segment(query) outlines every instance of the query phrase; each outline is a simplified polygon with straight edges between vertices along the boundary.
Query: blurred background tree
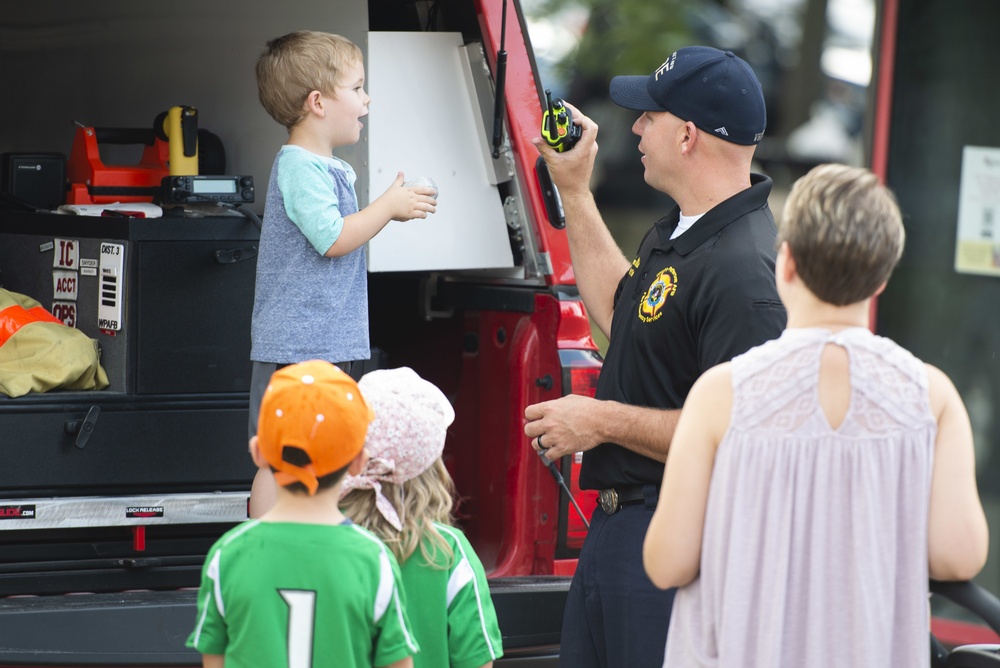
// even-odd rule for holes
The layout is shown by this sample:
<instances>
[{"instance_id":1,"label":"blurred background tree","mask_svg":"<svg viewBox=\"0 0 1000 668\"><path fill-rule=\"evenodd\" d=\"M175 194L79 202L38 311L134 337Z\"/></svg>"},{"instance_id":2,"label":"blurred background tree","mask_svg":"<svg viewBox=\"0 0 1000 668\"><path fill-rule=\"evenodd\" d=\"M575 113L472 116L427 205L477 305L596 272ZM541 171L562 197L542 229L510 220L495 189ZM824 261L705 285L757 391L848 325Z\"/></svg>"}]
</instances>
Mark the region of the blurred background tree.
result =
<instances>
[{"instance_id":1,"label":"blurred background tree","mask_svg":"<svg viewBox=\"0 0 1000 668\"><path fill-rule=\"evenodd\" d=\"M636 114L616 108L607 97L609 79L618 74L648 74L679 47L703 43L736 53L750 64L761 81L768 113L767 133L756 153L759 169L773 176L778 191L817 163L831 161L862 164L864 152L862 131L868 102L867 89L871 74L871 45L874 22L874 2L864 0L522 0L544 84L599 123L601 151L593 185L599 203L614 206L636 206L661 210L670 202L644 185L630 128Z\"/></svg>"},{"instance_id":2,"label":"blurred background tree","mask_svg":"<svg viewBox=\"0 0 1000 668\"><path fill-rule=\"evenodd\" d=\"M572 11L583 9L587 18L584 31L579 35L576 47L555 64L555 71L561 81L570 82L566 94L571 99L583 100L605 94L607 81L615 74L649 72L662 57L691 42L692 36L683 17L690 0L662 0L655 2L644 0L541 0L535 8L536 16L556 21L564 20Z\"/></svg>"}]
</instances>

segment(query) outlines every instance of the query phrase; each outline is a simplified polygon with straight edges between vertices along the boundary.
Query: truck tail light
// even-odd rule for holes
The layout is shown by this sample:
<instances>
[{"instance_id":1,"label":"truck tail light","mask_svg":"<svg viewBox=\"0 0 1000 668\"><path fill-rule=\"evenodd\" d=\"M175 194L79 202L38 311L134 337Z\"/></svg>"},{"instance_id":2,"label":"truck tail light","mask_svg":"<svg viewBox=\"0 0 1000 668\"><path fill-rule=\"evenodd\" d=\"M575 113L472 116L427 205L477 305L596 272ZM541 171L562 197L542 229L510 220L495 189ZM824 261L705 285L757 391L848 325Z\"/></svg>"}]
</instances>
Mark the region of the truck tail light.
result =
<instances>
[{"instance_id":1,"label":"truck tail light","mask_svg":"<svg viewBox=\"0 0 1000 668\"><path fill-rule=\"evenodd\" d=\"M581 490L579 486L579 477L583 453L577 453L571 456L564 457L561 463L561 471L579 510L566 498L564 493L560 503L560 533L558 557L563 558L576 556L582 546L587 530L587 526L581 513L589 520L597 504L597 492L593 490ZM559 351L562 372L563 394L577 394L591 397L595 395L598 377L602 366L602 359L596 350L564 349Z\"/></svg>"}]
</instances>

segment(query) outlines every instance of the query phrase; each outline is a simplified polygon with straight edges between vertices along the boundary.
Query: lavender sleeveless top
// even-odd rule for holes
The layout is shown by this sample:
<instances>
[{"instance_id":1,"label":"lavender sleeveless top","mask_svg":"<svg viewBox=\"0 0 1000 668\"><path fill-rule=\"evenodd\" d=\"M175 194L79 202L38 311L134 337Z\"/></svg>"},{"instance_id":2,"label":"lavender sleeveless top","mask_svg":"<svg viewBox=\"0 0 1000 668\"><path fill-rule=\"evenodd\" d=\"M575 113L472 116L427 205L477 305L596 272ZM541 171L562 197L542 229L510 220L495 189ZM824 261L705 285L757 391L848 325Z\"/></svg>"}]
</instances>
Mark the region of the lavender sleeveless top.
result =
<instances>
[{"instance_id":1,"label":"lavender sleeveless top","mask_svg":"<svg viewBox=\"0 0 1000 668\"><path fill-rule=\"evenodd\" d=\"M937 425L929 407L927 369L918 359L891 341L860 327L832 333L821 329L793 329L733 360L733 406L730 427L717 450L706 512L699 579L677 591L665 651L664 667L811 668L857 666L929 666L928 557L928 505ZM850 405L842 425L832 430L818 402L819 359L827 342L845 347L850 357Z\"/></svg>"}]
</instances>

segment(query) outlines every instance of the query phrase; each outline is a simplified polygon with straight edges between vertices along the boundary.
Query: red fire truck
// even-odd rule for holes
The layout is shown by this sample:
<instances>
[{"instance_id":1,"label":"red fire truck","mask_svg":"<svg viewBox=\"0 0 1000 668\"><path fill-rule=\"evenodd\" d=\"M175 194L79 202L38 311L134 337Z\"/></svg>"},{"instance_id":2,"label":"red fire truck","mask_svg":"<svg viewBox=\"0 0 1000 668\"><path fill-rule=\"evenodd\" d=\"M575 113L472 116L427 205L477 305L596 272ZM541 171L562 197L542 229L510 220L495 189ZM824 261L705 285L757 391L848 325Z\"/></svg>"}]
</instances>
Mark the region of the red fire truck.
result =
<instances>
[{"instance_id":1,"label":"red fire truck","mask_svg":"<svg viewBox=\"0 0 1000 668\"><path fill-rule=\"evenodd\" d=\"M253 469L246 452L250 320L260 205L243 191L266 181L274 153L285 140L284 132L257 103L252 65L267 39L302 27L344 34L365 48L371 106L364 139L341 155L357 169L359 198L382 192L398 171L432 177L441 190L437 214L417 225L391 224L369 248L372 366L410 366L443 389L457 409L444 454L461 496L459 520L489 572L509 664L555 666L564 596L585 529L583 520L522 435L525 406L571 392L592 393L601 364L574 281L557 195L540 180L530 136L538 133L543 95L517 1L420 2L389 0L323 3L220 0L212 3L57 3L59 8L23 3L0 26L0 82L8 92L2 115L11 133L0 140L12 192L0 214L0 286L30 296L97 341L111 386L96 392L51 391L0 400L0 666L200 666L200 656L183 646L194 621L194 597L204 556L213 539L244 518ZM163 204L162 218L129 213L151 199L141 188L164 179L163 143L176 139L158 116L181 105L197 112L200 169L197 181L167 181L152 197ZM48 207L15 207L45 194L51 181L70 184L66 203L77 211L118 198L126 212L109 216L53 214ZM556 469L568 485L575 485L575 462L569 457ZM70 276L75 289L53 294L53 280ZM584 514L593 509L593 495L581 494ZM207 154L218 143L225 157Z\"/></svg>"},{"instance_id":2,"label":"red fire truck","mask_svg":"<svg viewBox=\"0 0 1000 668\"><path fill-rule=\"evenodd\" d=\"M413 237L397 224L369 248L373 366L411 366L450 395L458 413L444 455L461 494L460 520L489 572L507 654L498 665L555 666L564 597L595 498L575 487L578 462L569 457L556 468L569 494L526 445L522 417L525 406L566 393L592 394L601 363L575 284L557 195L547 185L528 139L538 133L543 93L518 0L370 0L366 3L258 0L168 3L77 3L63 1L6 6L0 28L0 83L6 92L1 110L5 200L0 207L0 287L33 297L99 343L111 385L105 391L32 393L0 402L0 666L195 666L201 659L183 644L194 623L194 594L205 552L221 533L244 518L252 467L245 453L249 373L249 328L261 199L241 194L248 185L263 183L283 133L257 104L251 66L265 40L301 27L343 33L364 47L373 104L364 139L342 155L358 169L360 198L379 193L396 171L433 177L441 189L438 213ZM994 312L998 289L988 248L992 208L982 205L977 229L963 237L955 233L968 148L998 147L997 96L989 84L1000 60L990 32L1000 21L996 2L971 0L958 9L932 0L881 0L871 163L897 193L908 220L908 252L879 305L877 328L950 374L969 403L996 406L999 389ZM74 216L49 212L52 187L80 207L162 179L160 113L183 105L198 111L202 182L154 192L182 216ZM983 452L981 486L986 503L998 493L990 482L999 425L989 410L972 409ZM936 617L934 631L949 644L993 640L981 625ZM105 291L102 276L116 276L118 288ZM994 570L987 569L983 584L996 591Z\"/></svg>"}]
</instances>

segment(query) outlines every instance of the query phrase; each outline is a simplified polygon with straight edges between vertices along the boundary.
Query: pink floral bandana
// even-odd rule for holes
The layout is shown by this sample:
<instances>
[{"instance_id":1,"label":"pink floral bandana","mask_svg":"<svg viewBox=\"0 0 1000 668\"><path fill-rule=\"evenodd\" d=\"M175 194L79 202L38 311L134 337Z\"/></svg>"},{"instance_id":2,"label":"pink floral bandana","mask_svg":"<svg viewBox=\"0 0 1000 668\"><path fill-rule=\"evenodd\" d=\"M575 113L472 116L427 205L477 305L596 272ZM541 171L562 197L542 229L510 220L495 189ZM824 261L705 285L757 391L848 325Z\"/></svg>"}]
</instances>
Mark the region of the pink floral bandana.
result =
<instances>
[{"instance_id":1,"label":"pink floral bandana","mask_svg":"<svg viewBox=\"0 0 1000 668\"><path fill-rule=\"evenodd\" d=\"M374 370L362 377L358 385L364 399L374 410L376 419L369 425L365 445L370 458L358 476L346 475L341 488L341 499L352 489L374 489L376 496L376 507L389 523L398 530L403 529L399 513L381 492L381 482L388 482L399 485L426 471L442 454L448 427L454 420L454 411L446 396L433 384L423 379L408 366L395 369Z\"/></svg>"}]
</instances>

